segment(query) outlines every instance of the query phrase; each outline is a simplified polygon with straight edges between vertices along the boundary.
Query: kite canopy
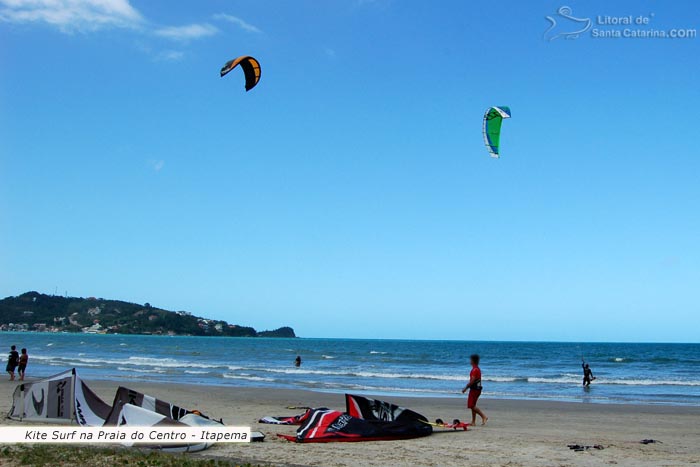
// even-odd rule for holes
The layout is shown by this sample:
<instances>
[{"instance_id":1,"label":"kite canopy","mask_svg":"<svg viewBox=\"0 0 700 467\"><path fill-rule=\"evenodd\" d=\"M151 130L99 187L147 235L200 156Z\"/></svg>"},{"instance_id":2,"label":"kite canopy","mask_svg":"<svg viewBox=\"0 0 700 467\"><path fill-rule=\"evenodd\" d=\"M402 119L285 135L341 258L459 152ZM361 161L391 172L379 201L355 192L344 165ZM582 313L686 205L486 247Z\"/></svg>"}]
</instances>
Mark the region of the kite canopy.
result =
<instances>
[{"instance_id":1,"label":"kite canopy","mask_svg":"<svg viewBox=\"0 0 700 467\"><path fill-rule=\"evenodd\" d=\"M169 402L120 386L116 392L110 412L104 422L104 426L115 426L119 425L122 408L128 404L134 406L139 407L176 421L181 420L184 416L195 412L175 405Z\"/></svg>"},{"instance_id":2,"label":"kite canopy","mask_svg":"<svg viewBox=\"0 0 700 467\"><path fill-rule=\"evenodd\" d=\"M16 420L39 421L53 423L69 423L74 419L74 414L72 401L73 397L73 383L75 375L73 370L69 370L44 379L33 382L26 382L19 385L14 389L12 407L7 417Z\"/></svg>"},{"instance_id":3,"label":"kite canopy","mask_svg":"<svg viewBox=\"0 0 700 467\"><path fill-rule=\"evenodd\" d=\"M388 402L372 399L362 396L346 394L346 412L350 415L357 418L374 421L419 421L424 423L428 422L427 418L409 409L404 408Z\"/></svg>"},{"instance_id":4,"label":"kite canopy","mask_svg":"<svg viewBox=\"0 0 700 467\"><path fill-rule=\"evenodd\" d=\"M147 427L152 426L208 426L221 427L223 423L212 420L198 413L142 393L121 387L117 390L112 407L104 401L77 375L76 369L72 369L45 379L21 384L14 391L12 405L8 418L20 421L36 421L56 423L68 423L75 422L82 426L122 426L126 425ZM143 446L170 452L194 452L204 450L211 446L214 442L187 443L182 444L148 445ZM251 439L255 441L255 434L251 434Z\"/></svg>"},{"instance_id":5,"label":"kite canopy","mask_svg":"<svg viewBox=\"0 0 700 467\"><path fill-rule=\"evenodd\" d=\"M511 111L509 107L505 106L494 107L488 109L484 115L483 124L483 130L484 142L492 158L500 158L500 137L502 120L511 117Z\"/></svg>"},{"instance_id":6,"label":"kite canopy","mask_svg":"<svg viewBox=\"0 0 700 467\"><path fill-rule=\"evenodd\" d=\"M247 92L257 85L260 79L261 73L261 68L259 62L254 58L250 56L242 56L226 62L227 63L220 69L220 76L223 77L231 71L237 66L240 65L244 72L246 82L245 83L245 88Z\"/></svg>"},{"instance_id":7,"label":"kite canopy","mask_svg":"<svg viewBox=\"0 0 700 467\"><path fill-rule=\"evenodd\" d=\"M354 417L346 413L324 409L314 409L304 423L299 428L295 436L277 435L288 440L303 443L351 442L395 440L407 439L430 435L433 427L424 422L416 420L412 421L372 421Z\"/></svg>"}]
</instances>

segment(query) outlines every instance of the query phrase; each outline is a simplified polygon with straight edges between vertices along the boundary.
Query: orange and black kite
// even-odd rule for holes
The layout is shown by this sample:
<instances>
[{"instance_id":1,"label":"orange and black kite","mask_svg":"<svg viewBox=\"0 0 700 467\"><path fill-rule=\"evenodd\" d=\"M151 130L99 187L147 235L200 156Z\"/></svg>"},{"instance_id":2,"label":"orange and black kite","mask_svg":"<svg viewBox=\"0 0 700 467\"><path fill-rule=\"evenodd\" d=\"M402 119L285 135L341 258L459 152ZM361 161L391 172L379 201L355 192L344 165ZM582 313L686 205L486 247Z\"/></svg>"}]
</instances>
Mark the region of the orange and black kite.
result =
<instances>
[{"instance_id":1,"label":"orange and black kite","mask_svg":"<svg viewBox=\"0 0 700 467\"><path fill-rule=\"evenodd\" d=\"M227 62L220 70L220 76L223 77L235 68L236 66L240 65L244 72L245 78L245 88L247 92L257 85L260 79L261 73L261 68L259 62L254 58L250 56L242 56Z\"/></svg>"}]
</instances>

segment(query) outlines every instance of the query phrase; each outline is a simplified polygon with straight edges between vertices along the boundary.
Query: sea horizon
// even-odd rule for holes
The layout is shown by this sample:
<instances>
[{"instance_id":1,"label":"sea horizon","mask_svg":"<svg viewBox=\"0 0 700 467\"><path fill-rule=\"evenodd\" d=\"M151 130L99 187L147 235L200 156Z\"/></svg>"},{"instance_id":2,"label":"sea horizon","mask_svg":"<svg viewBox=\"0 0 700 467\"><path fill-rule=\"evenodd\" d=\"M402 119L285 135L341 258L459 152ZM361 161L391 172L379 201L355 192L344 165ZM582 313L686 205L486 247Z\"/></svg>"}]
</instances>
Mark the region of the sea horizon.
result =
<instances>
[{"instance_id":1,"label":"sea horizon","mask_svg":"<svg viewBox=\"0 0 700 467\"><path fill-rule=\"evenodd\" d=\"M525 339L521 340L515 339L450 339L428 338L411 338L391 337L387 338L369 337L342 337L334 336L328 337L306 336L295 336L289 340L331 340L354 341L386 341L409 342L438 342L461 343L500 343L565 344L618 344L641 345L651 344L668 345L700 345L700 341L695 342L677 341L649 341L599 340L586 341L582 340L535 340ZM153 334L121 333L98 333L62 331L58 332L40 331L29 330L25 331L13 331L0 331L0 336L13 334L20 335L28 334L47 335L67 334L72 335L122 336L143 336L169 338L238 339L251 339L260 340L265 339L276 340L285 338L254 336L225 336L213 335L201 336L182 334L183 335Z\"/></svg>"}]
</instances>

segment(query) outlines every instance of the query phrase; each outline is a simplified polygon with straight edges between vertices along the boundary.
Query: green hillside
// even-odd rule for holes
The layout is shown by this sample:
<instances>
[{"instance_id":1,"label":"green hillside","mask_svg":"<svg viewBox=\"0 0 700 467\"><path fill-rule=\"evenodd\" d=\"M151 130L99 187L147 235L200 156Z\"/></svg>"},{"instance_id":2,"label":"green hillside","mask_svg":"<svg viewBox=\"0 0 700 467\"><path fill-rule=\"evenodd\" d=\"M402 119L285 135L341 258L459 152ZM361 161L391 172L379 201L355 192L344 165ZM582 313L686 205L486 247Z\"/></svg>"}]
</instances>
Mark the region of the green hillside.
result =
<instances>
[{"instance_id":1,"label":"green hillside","mask_svg":"<svg viewBox=\"0 0 700 467\"><path fill-rule=\"evenodd\" d=\"M196 316L184 311L173 312L152 306L148 303L143 305L121 301L93 297L85 298L47 295L36 292L28 292L18 296L8 297L0 300L0 330L26 330L33 331L111 333L128 334L159 334L205 336L260 337L296 337L293 329L289 327L282 327L276 330L258 332L252 327L230 324L225 321L208 319Z\"/></svg>"}]
</instances>

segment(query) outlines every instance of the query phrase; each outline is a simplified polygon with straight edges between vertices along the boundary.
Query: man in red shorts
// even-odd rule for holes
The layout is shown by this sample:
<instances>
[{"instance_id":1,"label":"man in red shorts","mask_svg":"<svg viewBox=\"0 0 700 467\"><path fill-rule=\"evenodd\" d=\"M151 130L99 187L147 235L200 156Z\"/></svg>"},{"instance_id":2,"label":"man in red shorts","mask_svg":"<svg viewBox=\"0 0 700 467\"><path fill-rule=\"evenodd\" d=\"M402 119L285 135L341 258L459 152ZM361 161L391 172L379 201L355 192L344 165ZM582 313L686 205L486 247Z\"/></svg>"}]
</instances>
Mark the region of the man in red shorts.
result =
<instances>
[{"instance_id":1,"label":"man in red shorts","mask_svg":"<svg viewBox=\"0 0 700 467\"><path fill-rule=\"evenodd\" d=\"M474 353L470 358L472 369L470 373L470 381L461 392L464 393L469 389L467 408L472 410L472 420L471 424L473 427L476 423L476 416L479 415L482 420L482 425L486 424L489 418L476 406L478 399L482 392L481 373L479 366L480 356Z\"/></svg>"}]
</instances>

